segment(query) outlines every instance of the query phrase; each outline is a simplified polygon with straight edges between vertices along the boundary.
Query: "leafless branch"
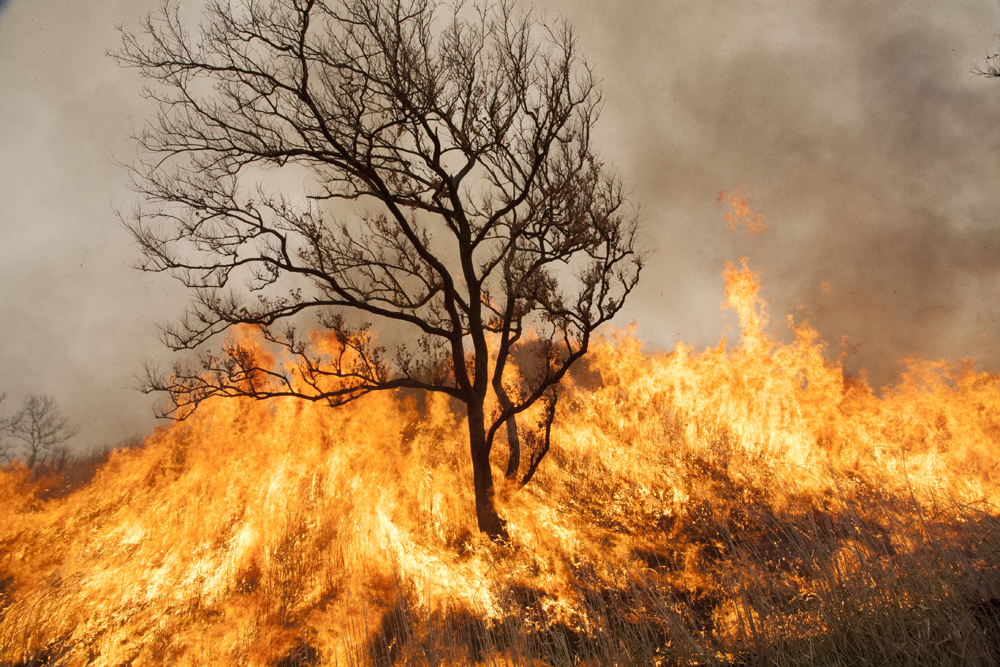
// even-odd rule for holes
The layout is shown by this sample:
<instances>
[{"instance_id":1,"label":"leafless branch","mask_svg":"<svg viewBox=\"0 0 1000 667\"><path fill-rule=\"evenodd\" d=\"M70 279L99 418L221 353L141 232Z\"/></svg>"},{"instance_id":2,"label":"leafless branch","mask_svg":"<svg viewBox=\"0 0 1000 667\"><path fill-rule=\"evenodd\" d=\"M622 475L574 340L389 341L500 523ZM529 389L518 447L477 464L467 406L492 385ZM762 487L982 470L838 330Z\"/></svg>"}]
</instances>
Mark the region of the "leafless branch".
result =
<instances>
[{"instance_id":1,"label":"leafless branch","mask_svg":"<svg viewBox=\"0 0 1000 667\"><path fill-rule=\"evenodd\" d=\"M143 202L123 219L142 253L140 269L171 274L195 295L189 312L162 332L171 349L198 349L241 324L260 328L260 337L232 336L192 367L176 366L166 375L149 374L144 388L169 394L168 415L183 416L209 398L294 396L338 405L374 391L408 388L447 393L469 406L472 445L488 453L498 429L507 423L512 451L516 444L516 416L550 393L587 349L594 330L615 316L637 283L642 261L636 247L637 216L616 176L604 167L591 144L591 130L599 114L600 94L568 24L544 24L506 2L445 8L429 0L211 0L199 34L188 33L175 2L167 0L136 34L125 32L117 59L152 82L147 94L159 104L159 116L137 137L141 158L131 169L131 183ZM538 360L505 390L501 379L512 355L534 351ZM391 353L374 343L373 332L389 324L410 337ZM317 318L317 333L301 336L292 325L309 312ZM483 403L491 390L502 398L502 409L486 423ZM274 364L275 352L291 364Z\"/></svg>"}]
</instances>

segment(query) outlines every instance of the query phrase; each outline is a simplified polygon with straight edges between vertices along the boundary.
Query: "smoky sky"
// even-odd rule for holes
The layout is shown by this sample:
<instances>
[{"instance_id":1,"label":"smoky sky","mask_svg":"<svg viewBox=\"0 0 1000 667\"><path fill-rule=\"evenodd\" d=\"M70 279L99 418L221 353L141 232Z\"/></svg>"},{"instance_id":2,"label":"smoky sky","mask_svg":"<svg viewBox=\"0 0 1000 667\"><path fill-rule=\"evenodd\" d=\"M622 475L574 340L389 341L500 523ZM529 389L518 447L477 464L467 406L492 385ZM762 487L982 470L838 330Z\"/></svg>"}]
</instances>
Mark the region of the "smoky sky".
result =
<instances>
[{"instance_id":1,"label":"smoky sky","mask_svg":"<svg viewBox=\"0 0 1000 667\"><path fill-rule=\"evenodd\" d=\"M549 19L562 15L577 28L581 51L602 81L604 105L597 138L604 161L621 173L644 220L644 245L651 252L642 282L618 324L633 322L648 349L669 349L679 340L699 348L716 344L735 316L721 309L724 263L745 257L761 276L772 322L779 331L788 315L814 323L835 357L844 348L849 372L865 369L876 388L897 379L903 357L977 358L982 369L1000 371L1000 82L970 74L1000 43L1000 7L991 0L927 0L919 2L800 2L544 0L537 5ZM179 314L186 302L183 290L164 276L145 275L131 268L137 255L113 211L134 203L118 161L131 161L135 150L128 140L155 111L139 96L143 83L134 71L120 69L104 53L118 44L114 24L134 27L156 0L107 0L67 3L50 0L0 0L0 343L0 390L9 393L0 414L8 414L26 393L50 393L82 427L78 445L101 444L151 428L150 399L134 389L144 361L170 361L156 336L156 325ZM770 229L761 235L727 230L717 193L743 186Z\"/></svg>"},{"instance_id":2,"label":"smoky sky","mask_svg":"<svg viewBox=\"0 0 1000 667\"><path fill-rule=\"evenodd\" d=\"M973 76L969 70L995 48L1000 8L988 2L634 3L591 23L583 20L590 6L562 11L580 13L581 37L595 67L604 76L606 151L635 187L635 199L643 205L651 240L657 248L633 311L643 340L661 347L679 330L683 341L710 344L718 335L719 272L724 262L747 255L751 268L760 272L773 321L781 323L789 313L814 323L837 355L843 336L849 336L847 370L865 368L876 387L895 380L903 357L978 358L984 368L996 369L1000 247L997 235L1000 198L1000 82ZM771 228L762 236L726 231L714 194L744 185Z\"/></svg>"}]
</instances>

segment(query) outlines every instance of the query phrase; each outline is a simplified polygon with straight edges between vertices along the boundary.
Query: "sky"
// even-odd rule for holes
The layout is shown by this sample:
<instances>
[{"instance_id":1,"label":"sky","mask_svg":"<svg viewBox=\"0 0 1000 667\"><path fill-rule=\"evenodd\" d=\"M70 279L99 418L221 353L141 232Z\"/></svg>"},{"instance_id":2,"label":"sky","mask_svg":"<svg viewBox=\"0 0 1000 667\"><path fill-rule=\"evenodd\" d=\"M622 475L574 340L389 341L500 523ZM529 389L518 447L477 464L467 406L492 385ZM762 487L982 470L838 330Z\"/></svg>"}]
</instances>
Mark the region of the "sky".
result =
<instances>
[{"instance_id":1,"label":"sky","mask_svg":"<svg viewBox=\"0 0 1000 667\"><path fill-rule=\"evenodd\" d=\"M550 17L561 15L576 27L582 52L603 82L604 106L596 139L605 163L618 169L642 210L644 242L651 253L643 279L617 324L634 323L647 349L671 350L678 340L701 348L714 345L736 318L722 309L724 263L745 257L761 275L772 321L780 325L789 315L812 322L851 374L865 368L875 388L895 382L906 357L955 360L971 356L983 370L1000 371L1000 83L970 72L1000 45L1000 7L995 0L797 1L675 0L541 0L535 5ZM187 301L183 289L165 276L143 274L132 267L139 255L114 213L135 203L118 162L131 162L136 151L129 139L155 111L140 95L142 79L104 55L119 44L115 24L134 29L157 0L0 0L0 368L1 415L9 415L27 394L51 394L81 429L74 442L80 447L107 445L151 429L153 400L135 390L145 361L168 363L172 357L159 341L157 325L179 315ZM769 227L762 235L728 230L718 193L742 187Z\"/></svg>"}]
</instances>

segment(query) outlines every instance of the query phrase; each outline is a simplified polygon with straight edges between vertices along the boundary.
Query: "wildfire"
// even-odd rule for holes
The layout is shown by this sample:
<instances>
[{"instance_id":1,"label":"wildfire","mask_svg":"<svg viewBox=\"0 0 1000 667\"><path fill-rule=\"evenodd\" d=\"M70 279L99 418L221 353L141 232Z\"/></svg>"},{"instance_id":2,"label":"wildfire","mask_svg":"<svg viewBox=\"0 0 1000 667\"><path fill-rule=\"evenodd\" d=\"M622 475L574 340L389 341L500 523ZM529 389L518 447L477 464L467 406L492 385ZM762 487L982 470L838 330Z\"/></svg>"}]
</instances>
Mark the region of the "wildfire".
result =
<instances>
[{"instance_id":1,"label":"wildfire","mask_svg":"<svg viewBox=\"0 0 1000 667\"><path fill-rule=\"evenodd\" d=\"M750 196L745 187L741 185L735 192L720 191L716 202L728 201L734 211L724 215L729 231L734 230L737 225L744 224L750 236L767 231L769 227L765 222L762 214L752 212L749 203Z\"/></svg>"},{"instance_id":2,"label":"wildfire","mask_svg":"<svg viewBox=\"0 0 1000 667\"><path fill-rule=\"evenodd\" d=\"M552 450L529 486L499 490L512 541L494 545L476 532L466 430L447 400L375 394L338 409L292 400L217 400L150 436L142 448L115 452L91 484L66 497L42 501L28 471L13 467L0 473L0 664L120 665L549 664L744 664L773 655L816 662L863 646L876 660L913 643L939 664L989 664L1000 597L996 505L1000 500L1000 388L997 377L963 365L911 360L901 383L877 396L862 379L848 378L808 324L793 324L787 344L768 333L759 279L744 263L726 268L727 306L738 311L741 340L701 352L680 344L669 354L647 353L629 331L610 332L566 388L553 429ZM502 452L497 452L495 477L502 480ZM746 219L749 231L760 231L758 216Z\"/></svg>"}]
</instances>

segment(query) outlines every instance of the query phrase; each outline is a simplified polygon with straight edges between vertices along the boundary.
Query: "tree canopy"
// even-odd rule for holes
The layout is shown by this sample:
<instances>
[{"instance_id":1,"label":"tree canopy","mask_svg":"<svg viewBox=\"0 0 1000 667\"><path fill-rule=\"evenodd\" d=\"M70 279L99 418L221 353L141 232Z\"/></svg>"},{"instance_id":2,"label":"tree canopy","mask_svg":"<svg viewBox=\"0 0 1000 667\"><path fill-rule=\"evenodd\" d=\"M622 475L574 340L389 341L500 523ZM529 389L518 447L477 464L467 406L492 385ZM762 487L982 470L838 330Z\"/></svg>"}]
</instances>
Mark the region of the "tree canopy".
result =
<instances>
[{"instance_id":1,"label":"tree canopy","mask_svg":"<svg viewBox=\"0 0 1000 667\"><path fill-rule=\"evenodd\" d=\"M190 311L163 331L172 349L204 348L211 339L240 325L258 326L266 345L284 352L285 364L252 339L231 337L191 365L178 364L166 375L151 372L147 389L168 392L167 414L181 416L208 398L219 396L294 397L342 404L376 390L413 389L444 393L467 406L479 528L496 537L506 532L495 507L489 456L497 433L506 426L509 449L507 476L516 480L522 466L516 416L542 400L551 424L557 385L587 350L594 331L618 313L638 281L637 212L628 202L621 182L602 162L591 143L601 99L591 70L578 53L573 30L564 21L546 22L505 2L445 5L427 0L211 0L193 32L177 3L169 1L135 33L124 32L119 62L139 69L160 112L138 138L141 156L130 173L143 202L124 219L142 252L141 269L169 273L192 290ZM519 481L528 482L549 444L537 444ZM315 326L303 331L303 313L315 313Z\"/></svg>"}]
</instances>

